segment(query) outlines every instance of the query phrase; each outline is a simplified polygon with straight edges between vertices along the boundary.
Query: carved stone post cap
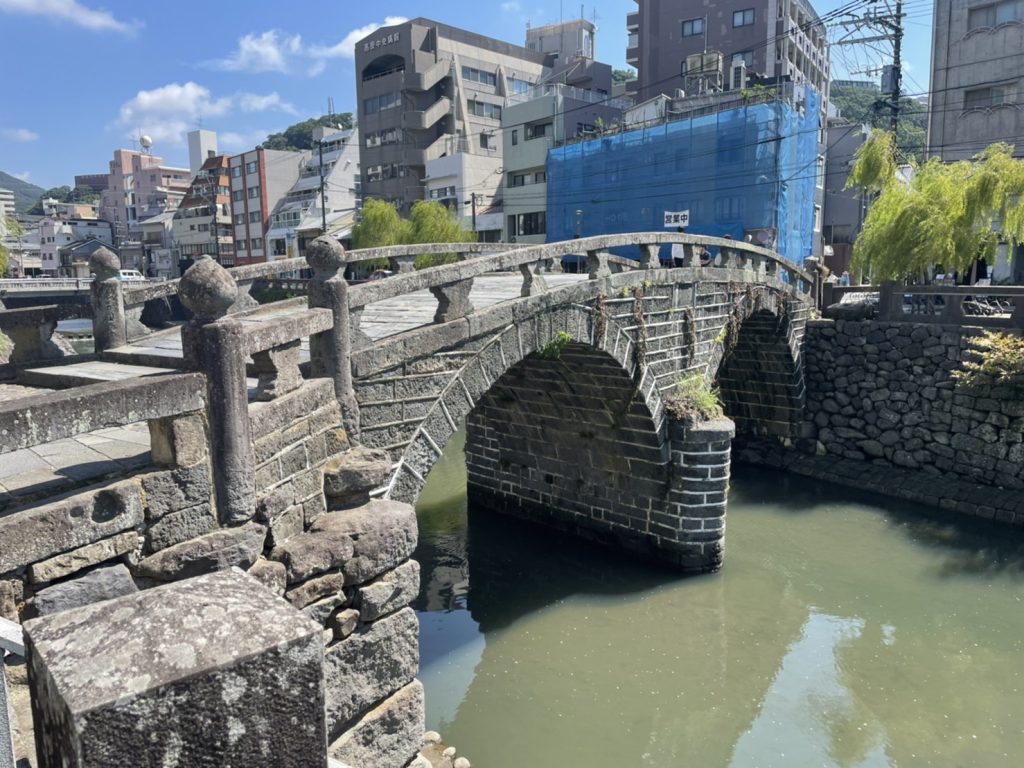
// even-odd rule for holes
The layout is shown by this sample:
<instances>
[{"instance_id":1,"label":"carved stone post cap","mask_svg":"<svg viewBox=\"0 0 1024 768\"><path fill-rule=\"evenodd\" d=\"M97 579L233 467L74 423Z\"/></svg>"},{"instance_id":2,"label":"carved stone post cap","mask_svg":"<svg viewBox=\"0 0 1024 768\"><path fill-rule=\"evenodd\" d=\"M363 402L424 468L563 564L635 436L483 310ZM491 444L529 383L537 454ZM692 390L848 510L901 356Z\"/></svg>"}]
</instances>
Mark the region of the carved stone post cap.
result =
<instances>
[{"instance_id":1,"label":"carved stone post cap","mask_svg":"<svg viewBox=\"0 0 1024 768\"><path fill-rule=\"evenodd\" d=\"M310 242L306 249L306 261L316 271L322 273L333 273L343 269L346 263L345 250L341 243L332 237L320 236Z\"/></svg>"},{"instance_id":2,"label":"carved stone post cap","mask_svg":"<svg viewBox=\"0 0 1024 768\"><path fill-rule=\"evenodd\" d=\"M179 295L182 302L200 321L208 322L224 316L237 299L238 287L228 271L214 260L207 258L200 258L185 273L179 282Z\"/></svg>"},{"instance_id":3,"label":"carved stone post cap","mask_svg":"<svg viewBox=\"0 0 1024 768\"><path fill-rule=\"evenodd\" d=\"M121 263L117 254L105 247L100 247L89 257L89 265L90 271L94 273L97 280L104 280L118 277L119 272L121 268Z\"/></svg>"}]
</instances>

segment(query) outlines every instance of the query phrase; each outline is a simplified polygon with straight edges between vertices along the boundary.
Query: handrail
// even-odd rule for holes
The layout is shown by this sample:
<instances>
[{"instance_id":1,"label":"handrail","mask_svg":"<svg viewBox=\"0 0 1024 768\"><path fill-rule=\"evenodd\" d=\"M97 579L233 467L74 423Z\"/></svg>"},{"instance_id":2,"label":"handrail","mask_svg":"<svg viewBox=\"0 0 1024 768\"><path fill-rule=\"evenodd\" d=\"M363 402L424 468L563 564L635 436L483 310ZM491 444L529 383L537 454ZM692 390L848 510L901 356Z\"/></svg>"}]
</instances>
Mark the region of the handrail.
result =
<instances>
[{"instance_id":1,"label":"handrail","mask_svg":"<svg viewBox=\"0 0 1024 768\"><path fill-rule=\"evenodd\" d=\"M569 255L581 255L617 247L679 244L723 249L759 257L776 265L780 271L788 273L793 284L802 279L809 286L815 281L811 275L772 251L746 242L729 239L676 233L649 232L598 236L533 246L516 247L496 254L469 259L453 264L437 266L414 272L396 275L385 280L353 286L349 292L349 305L354 308L422 290L451 284L494 271L506 271L537 262L550 260Z\"/></svg>"},{"instance_id":2,"label":"handrail","mask_svg":"<svg viewBox=\"0 0 1024 768\"><path fill-rule=\"evenodd\" d=\"M468 243L441 243L407 244L355 250L346 252L345 256L346 262L350 264L395 257L412 256L427 254L456 253L461 254L468 253L479 254L490 252L498 253L521 249L527 246L511 244L494 243L466 242Z\"/></svg>"},{"instance_id":3,"label":"handrail","mask_svg":"<svg viewBox=\"0 0 1024 768\"><path fill-rule=\"evenodd\" d=\"M42 291L59 289L74 290L88 290L94 278L53 278L31 279L0 279L0 290L27 290Z\"/></svg>"},{"instance_id":4,"label":"handrail","mask_svg":"<svg viewBox=\"0 0 1024 768\"><path fill-rule=\"evenodd\" d=\"M283 272L289 272L309 268L304 258L292 258L232 267L227 270L236 281L246 281ZM176 295L179 289L180 277L154 285L134 285L124 284L124 293L126 305L136 305L151 300Z\"/></svg>"}]
</instances>

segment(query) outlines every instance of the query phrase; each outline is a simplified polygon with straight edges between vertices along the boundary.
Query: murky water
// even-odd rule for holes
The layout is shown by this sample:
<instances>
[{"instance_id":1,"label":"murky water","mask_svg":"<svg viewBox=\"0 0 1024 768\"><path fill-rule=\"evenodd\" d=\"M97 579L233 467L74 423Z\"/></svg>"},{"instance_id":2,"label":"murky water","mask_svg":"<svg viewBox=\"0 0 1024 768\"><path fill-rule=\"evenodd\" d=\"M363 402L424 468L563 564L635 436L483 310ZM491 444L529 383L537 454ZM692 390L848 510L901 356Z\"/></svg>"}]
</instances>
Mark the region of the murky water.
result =
<instances>
[{"instance_id":1,"label":"murky water","mask_svg":"<svg viewBox=\"0 0 1024 768\"><path fill-rule=\"evenodd\" d=\"M730 500L726 566L717 576L682 578L478 508L467 513L461 446L453 445L435 468L419 506L424 591L419 600L423 681L427 690L427 723L481 768L671 766L809 766L1015 766L1024 764L1024 535L880 499L744 467L736 468Z\"/></svg>"}]
</instances>

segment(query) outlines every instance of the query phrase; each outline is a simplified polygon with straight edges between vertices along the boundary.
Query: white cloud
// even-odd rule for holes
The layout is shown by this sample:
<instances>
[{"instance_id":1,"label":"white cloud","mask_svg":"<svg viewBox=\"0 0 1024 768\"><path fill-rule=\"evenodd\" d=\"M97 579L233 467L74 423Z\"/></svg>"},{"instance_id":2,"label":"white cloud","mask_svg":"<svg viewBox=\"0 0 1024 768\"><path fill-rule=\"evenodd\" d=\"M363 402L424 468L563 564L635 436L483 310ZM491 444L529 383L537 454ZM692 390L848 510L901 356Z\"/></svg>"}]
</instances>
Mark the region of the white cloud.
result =
<instances>
[{"instance_id":1,"label":"white cloud","mask_svg":"<svg viewBox=\"0 0 1024 768\"><path fill-rule=\"evenodd\" d=\"M218 133L218 146L221 151L232 152L240 152L249 150L266 140L267 136L278 130L255 129L248 131L227 131Z\"/></svg>"},{"instance_id":2,"label":"white cloud","mask_svg":"<svg viewBox=\"0 0 1024 768\"><path fill-rule=\"evenodd\" d=\"M117 19L108 11L87 8L75 0L0 0L0 12L41 16L53 20L68 22L77 26L94 31L114 31L129 34L137 30L142 24L137 21L126 22Z\"/></svg>"},{"instance_id":3,"label":"white cloud","mask_svg":"<svg viewBox=\"0 0 1024 768\"><path fill-rule=\"evenodd\" d=\"M6 129L2 132L3 136L12 141L19 142L33 142L40 138L38 134L30 130L23 128Z\"/></svg>"},{"instance_id":4,"label":"white cloud","mask_svg":"<svg viewBox=\"0 0 1024 768\"><path fill-rule=\"evenodd\" d=\"M520 3L513 0L509 2L503 2L501 5L501 10L506 13L518 13L521 9Z\"/></svg>"},{"instance_id":5,"label":"white cloud","mask_svg":"<svg viewBox=\"0 0 1024 768\"><path fill-rule=\"evenodd\" d=\"M275 110L295 115L296 111L291 104L284 102L276 92L265 95L244 92L229 96L216 97L205 87L189 80L186 84L172 83L155 89L139 91L134 97L121 106L116 125L126 130L126 135L133 138L140 133L148 135L156 141L179 145L184 142L184 134L196 127L200 121L227 116L236 108L244 112L261 112Z\"/></svg>"},{"instance_id":6,"label":"white cloud","mask_svg":"<svg viewBox=\"0 0 1024 768\"><path fill-rule=\"evenodd\" d=\"M371 24L351 30L341 41L332 46L313 46L309 48L308 54L316 60L339 58L345 58L350 59L354 58L355 46L357 42L381 27L392 26L406 22L407 18L399 16L390 16L385 18L384 22L379 24Z\"/></svg>"},{"instance_id":7,"label":"white cloud","mask_svg":"<svg viewBox=\"0 0 1024 768\"><path fill-rule=\"evenodd\" d=\"M259 112L273 110L281 111L290 114L296 114L296 110L293 105L287 102L283 101L277 92L273 92L269 94L263 95L248 93L240 93L237 98L239 107L245 112Z\"/></svg>"},{"instance_id":8,"label":"white cloud","mask_svg":"<svg viewBox=\"0 0 1024 768\"><path fill-rule=\"evenodd\" d=\"M24 172L10 174L16 178L26 182L30 180L31 172L29 171L22 171Z\"/></svg>"},{"instance_id":9,"label":"white cloud","mask_svg":"<svg viewBox=\"0 0 1024 768\"><path fill-rule=\"evenodd\" d=\"M301 53L301 39L300 35L286 36L273 29L258 35L248 34L239 39L237 50L227 58L212 62L213 66L220 69L253 73L272 72L270 71L287 72L289 57Z\"/></svg>"}]
</instances>

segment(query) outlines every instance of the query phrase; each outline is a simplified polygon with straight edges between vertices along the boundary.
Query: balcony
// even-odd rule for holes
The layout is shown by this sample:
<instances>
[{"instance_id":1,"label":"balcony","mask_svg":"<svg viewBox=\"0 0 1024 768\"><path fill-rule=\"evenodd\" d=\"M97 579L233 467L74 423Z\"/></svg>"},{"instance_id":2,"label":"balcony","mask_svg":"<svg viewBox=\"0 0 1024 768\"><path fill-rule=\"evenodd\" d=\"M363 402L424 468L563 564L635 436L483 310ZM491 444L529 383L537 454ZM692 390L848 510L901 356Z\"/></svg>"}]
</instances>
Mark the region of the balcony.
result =
<instances>
[{"instance_id":1,"label":"balcony","mask_svg":"<svg viewBox=\"0 0 1024 768\"><path fill-rule=\"evenodd\" d=\"M422 72L406 75L404 83L405 89L413 91L426 91L431 89L439 82L450 74L452 61L449 59L441 59Z\"/></svg>"},{"instance_id":2,"label":"balcony","mask_svg":"<svg viewBox=\"0 0 1024 768\"><path fill-rule=\"evenodd\" d=\"M635 47L631 47L627 48L626 53L626 59L627 63L635 66L638 64L640 51L639 46Z\"/></svg>"},{"instance_id":3,"label":"balcony","mask_svg":"<svg viewBox=\"0 0 1024 768\"><path fill-rule=\"evenodd\" d=\"M640 16L639 12L627 13L626 20L627 32L633 32L639 29L640 21Z\"/></svg>"},{"instance_id":4,"label":"balcony","mask_svg":"<svg viewBox=\"0 0 1024 768\"><path fill-rule=\"evenodd\" d=\"M434 125L451 111L451 100L447 97L443 97L426 110L422 111L410 111L402 113L402 128L412 130L424 130Z\"/></svg>"}]
</instances>

